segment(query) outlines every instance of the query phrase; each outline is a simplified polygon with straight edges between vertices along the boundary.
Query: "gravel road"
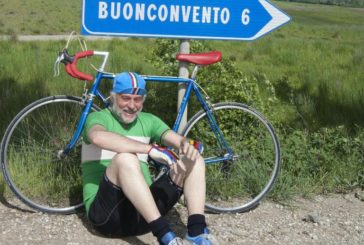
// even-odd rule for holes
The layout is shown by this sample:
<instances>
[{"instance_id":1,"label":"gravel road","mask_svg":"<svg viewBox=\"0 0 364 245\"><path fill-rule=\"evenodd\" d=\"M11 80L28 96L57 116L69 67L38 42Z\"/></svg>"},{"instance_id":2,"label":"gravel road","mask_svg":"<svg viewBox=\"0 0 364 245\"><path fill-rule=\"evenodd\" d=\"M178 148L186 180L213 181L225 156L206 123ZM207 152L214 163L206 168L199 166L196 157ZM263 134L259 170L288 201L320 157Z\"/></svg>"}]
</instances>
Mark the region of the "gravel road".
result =
<instances>
[{"instance_id":1,"label":"gravel road","mask_svg":"<svg viewBox=\"0 0 364 245\"><path fill-rule=\"evenodd\" d=\"M295 201L289 205L282 205L265 201L256 209L247 213L237 214L207 214L207 219L212 233L216 235L221 244L351 244L364 244L364 204L363 191L358 191L342 195L335 194L323 196L318 196L310 200L303 199ZM122 238L108 238L100 236L93 231L87 222L84 213L72 215L52 215L36 213L19 208L14 208L15 203L8 200L1 200L0 207L0 244L65 244L69 245L84 244L158 244L151 234L136 237ZM170 213L168 217L177 233L183 236L186 220L186 211L182 205L177 205Z\"/></svg>"}]
</instances>

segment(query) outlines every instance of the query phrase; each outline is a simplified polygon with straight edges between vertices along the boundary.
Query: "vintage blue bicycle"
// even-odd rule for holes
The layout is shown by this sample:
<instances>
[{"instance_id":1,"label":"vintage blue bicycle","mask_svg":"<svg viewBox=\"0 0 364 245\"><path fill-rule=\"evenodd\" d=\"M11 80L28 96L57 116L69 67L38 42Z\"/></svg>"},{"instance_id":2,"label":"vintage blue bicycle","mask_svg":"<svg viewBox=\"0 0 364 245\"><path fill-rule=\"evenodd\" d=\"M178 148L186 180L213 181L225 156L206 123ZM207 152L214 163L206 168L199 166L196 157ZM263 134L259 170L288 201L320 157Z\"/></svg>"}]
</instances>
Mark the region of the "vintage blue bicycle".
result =
<instances>
[{"instance_id":1,"label":"vintage blue bicycle","mask_svg":"<svg viewBox=\"0 0 364 245\"><path fill-rule=\"evenodd\" d=\"M28 206L40 212L70 214L82 209L82 185L80 165L82 137L80 137L85 121L89 113L109 105L109 101L100 88L100 84L113 79L115 74L104 71L109 56L108 52L86 50L69 56L66 47L58 56L56 64L64 63L67 73L73 77L88 82L81 97L62 95L52 96L40 99L30 104L18 113L8 126L1 143L1 166L6 182L17 197ZM189 54L178 54L175 59L195 65L190 78L143 75L148 84L154 82L185 84L186 90L176 119L172 129L177 131L181 123L181 119L193 91L202 109L190 119L181 134L192 139L199 139L203 144L205 149L203 154L206 164L207 184L206 210L213 212L242 212L255 208L271 189L278 175L280 167L280 148L278 139L272 126L259 112L244 104L235 102L210 103L196 79L199 68L221 61L221 54L218 50L212 52ZM94 76L78 71L77 63L81 58L100 55L103 59Z\"/></svg>"}]
</instances>

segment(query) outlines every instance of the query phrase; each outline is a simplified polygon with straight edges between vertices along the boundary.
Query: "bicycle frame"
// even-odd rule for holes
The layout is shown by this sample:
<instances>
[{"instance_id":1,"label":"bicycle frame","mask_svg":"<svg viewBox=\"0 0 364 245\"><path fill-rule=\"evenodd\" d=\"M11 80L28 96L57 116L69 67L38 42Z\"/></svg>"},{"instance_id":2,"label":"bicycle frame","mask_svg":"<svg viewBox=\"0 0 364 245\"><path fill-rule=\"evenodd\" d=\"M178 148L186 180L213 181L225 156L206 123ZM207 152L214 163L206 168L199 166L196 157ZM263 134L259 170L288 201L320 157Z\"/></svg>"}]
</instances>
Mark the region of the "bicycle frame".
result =
<instances>
[{"instance_id":1,"label":"bicycle frame","mask_svg":"<svg viewBox=\"0 0 364 245\"><path fill-rule=\"evenodd\" d=\"M224 138L222 133L214 117L212 108L208 105L198 87L196 84L194 79L185 78L168 76L148 76L144 75L143 78L148 82L155 82L174 83L178 84L182 83L186 84L186 90L174 124L172 128L173 131L177 132L180 126L183 114L186 109L192 90L193 90L204 111L206 112L208 121L210 125L211 129L214 133L220 148L225 149L228 154L211 159L205 159L206 164L230 160L233 159L233 152ZM87 117L93 104L94 98L97 97L107 106L109 103L107 99L103 95L98 88L102 79L114 79L115 75L98 71L94 81L87 96L84 108L76 129L70 141L64 150L60 152L59 157L65 157L75 145L81 134Z\"/></svg>"}]
</instances>

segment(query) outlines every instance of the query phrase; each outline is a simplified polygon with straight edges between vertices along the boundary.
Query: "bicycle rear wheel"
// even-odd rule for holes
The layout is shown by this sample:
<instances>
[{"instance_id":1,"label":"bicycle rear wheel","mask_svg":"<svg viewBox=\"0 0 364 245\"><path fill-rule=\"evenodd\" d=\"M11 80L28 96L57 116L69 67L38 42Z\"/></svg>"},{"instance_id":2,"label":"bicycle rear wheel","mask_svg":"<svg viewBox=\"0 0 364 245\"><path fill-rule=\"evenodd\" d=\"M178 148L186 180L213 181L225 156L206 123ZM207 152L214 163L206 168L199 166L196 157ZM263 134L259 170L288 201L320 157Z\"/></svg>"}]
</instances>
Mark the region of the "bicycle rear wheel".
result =
<instances>
[{"instance_id":1,"label":"bicycle rear wheel","mask_svg":"<svg viewBox=\"0 0 364 245\"><path fill-rule=\"evenodd\" d=\"M219 145L208 121L206 111L201 111L193 116L182 133L186 137L200 140L204 146L204 151L203 156L206 162L206 207L207 211L218 213L225 212L244 212L256 207L271 189L278 175L280 166L280 151L279 142L272 126L262 115L246 105L239 103L219 103L214 105L212 110L216 121L228 145L234 154L233 160L215 161L212 159L221 158L227 155L228 151Z\"/></svg>"},{"instance_id":2,"label":"bicycle rear wheel","mask_svg":"<svg viewBox=\"0 0 364 245\"><path fill-rule=\"evenodd\" d=\"M61 160L58 156L58 152L64 149L70 140L74 132L83 109L84 105L80 97L66 96L61 95L43 98L32 103L19 112L16 117L12 120L5 133L1 145L1 166L6 182L14 194L22 201L30 207L42 212L67 214L76 212L83 207L82 200L82 186L80 165L81 161L81 140L78 141L76 145L66 157ZM99 110L95 105L91 110Z\"/></svg>"}]
</instances>

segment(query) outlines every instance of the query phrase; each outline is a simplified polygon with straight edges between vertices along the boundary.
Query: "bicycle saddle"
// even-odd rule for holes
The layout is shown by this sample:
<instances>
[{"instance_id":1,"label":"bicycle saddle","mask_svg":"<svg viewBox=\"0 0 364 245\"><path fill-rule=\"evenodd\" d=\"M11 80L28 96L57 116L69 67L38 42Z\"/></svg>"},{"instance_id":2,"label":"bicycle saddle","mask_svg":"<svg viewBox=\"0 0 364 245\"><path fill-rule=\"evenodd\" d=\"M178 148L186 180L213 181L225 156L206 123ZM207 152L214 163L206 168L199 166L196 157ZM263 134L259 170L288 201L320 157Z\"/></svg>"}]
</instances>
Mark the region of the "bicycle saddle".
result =
<instances>
[{"instance_id":1,"label":"bicycle saddle","mask_svg":"<svg viewBox=\"0 0 364 245\"><path fill-rule=\"evenodd\" d=\"M221 52L219 51L209 51L211 52L202 53L182 54L181 53L176 55L176 58L177 60L191 63L198 65L208 65L219 62L221 60L222 56Z\"/></svg>"}]
</instances>

